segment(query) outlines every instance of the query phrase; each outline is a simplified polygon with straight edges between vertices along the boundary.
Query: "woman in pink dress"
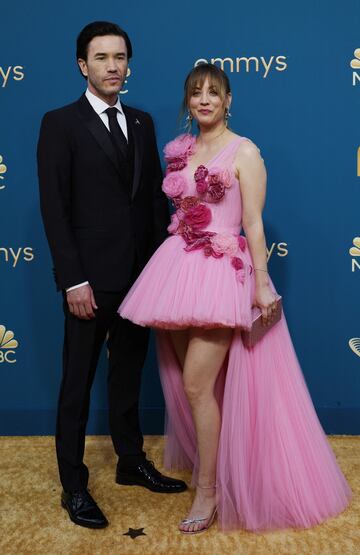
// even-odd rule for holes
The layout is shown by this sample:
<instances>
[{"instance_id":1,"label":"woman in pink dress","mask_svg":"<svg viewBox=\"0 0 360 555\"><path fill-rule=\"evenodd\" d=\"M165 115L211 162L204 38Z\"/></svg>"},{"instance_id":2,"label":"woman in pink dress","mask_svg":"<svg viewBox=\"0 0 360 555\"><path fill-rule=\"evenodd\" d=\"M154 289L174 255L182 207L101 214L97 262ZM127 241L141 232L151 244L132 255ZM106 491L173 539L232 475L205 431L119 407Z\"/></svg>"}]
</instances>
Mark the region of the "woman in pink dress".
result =
<instances>
[{"instance_id":1,"label":"woman in pink dress","mask_svg":"<svg viewBox=\"0 0 360 555\"><path fill-rule=\"evenodd\" d=\"M290 527L310 527L342 511L350 501L351 493L315 413L288 331L284 315L252 349L244 348L240 330L251 328L253 305L261 308L264 325L270 325L276 306L276 293L268 274L266 247L262 218L266 186L266 171L258 148L251 141L232 132L227 126L231 97L229 81L225 73L215 65L203 64L193 69L186 79L184 103L190 121L195 120L199 129L198 136L182 135L168 144L164 151L168 169L162 187L176 209L169 227L170 236L155 253L125 298L119 310L122 317L157 330L159 364L167 411L165 466L173 469L188 468L193 470L194 500L186 519L180 522L179 528L182 533L199 533L209 528L217 512L220 527L225 530L237 528L260 530Z\"/></svg>"}]
</instances>

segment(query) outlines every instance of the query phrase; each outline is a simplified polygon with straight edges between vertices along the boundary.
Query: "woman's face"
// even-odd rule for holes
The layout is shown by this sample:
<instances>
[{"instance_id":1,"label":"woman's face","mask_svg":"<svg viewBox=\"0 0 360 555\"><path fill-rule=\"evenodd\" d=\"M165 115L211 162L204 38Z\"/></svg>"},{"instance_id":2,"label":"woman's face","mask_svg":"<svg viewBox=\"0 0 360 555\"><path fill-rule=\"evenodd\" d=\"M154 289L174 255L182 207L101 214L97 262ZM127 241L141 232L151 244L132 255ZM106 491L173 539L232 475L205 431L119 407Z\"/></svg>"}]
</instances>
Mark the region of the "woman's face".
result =
<instances>
[{"instance_id":1,"label":"woman's face","mask_svg":"<svg viewBox=\"0 0 360 555\"><path fill-rule=\"evenodd\" d=\"M189 100L189 109L193 117L197 121L200 126L209 127L215 126L224 120L225 112L225 108L229 106L231 98L229 93L224 100L221 98L212 84L211 86L209 79L206 78L201 88L199 87L195 88Z\"/></svg>"}]
</instances>

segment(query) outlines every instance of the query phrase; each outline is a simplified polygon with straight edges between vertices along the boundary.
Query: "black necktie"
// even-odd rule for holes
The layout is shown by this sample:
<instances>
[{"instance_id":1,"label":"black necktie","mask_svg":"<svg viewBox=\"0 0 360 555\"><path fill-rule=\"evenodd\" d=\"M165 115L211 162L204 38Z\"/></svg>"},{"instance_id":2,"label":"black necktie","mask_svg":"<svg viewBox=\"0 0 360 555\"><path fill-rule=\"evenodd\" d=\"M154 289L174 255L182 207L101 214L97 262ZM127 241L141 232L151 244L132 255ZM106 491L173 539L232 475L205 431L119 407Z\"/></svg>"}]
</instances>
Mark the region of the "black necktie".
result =
<instances>
[{"instance_id":1,"label":"black necktie","mask_svg":"<svg viewBox=\"0 0 360 555\"><path fill-rule=\"evenodd\" d=\"M105 110L108 116L109 120L109 126L111 135L115 146L122 154L126 159L128 148L128 144L124 134L118 122L117 118L117 114L118 110L114 107Z\"/></svg>"}]
</instances>

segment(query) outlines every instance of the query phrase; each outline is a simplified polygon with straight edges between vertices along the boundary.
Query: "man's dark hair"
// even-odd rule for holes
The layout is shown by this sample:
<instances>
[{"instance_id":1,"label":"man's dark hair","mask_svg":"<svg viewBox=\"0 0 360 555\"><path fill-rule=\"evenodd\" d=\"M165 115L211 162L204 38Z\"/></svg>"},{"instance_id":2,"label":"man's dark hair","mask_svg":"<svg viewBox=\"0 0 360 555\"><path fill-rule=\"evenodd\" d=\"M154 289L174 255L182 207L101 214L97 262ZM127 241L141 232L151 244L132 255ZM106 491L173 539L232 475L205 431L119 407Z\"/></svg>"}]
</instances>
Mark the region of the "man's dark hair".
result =
<instances>
[{"instance_id":1,"label":"man's dark hair","mask_svg":"<svg viewBox=\"0 0 360 555\"><path fill-rule=\"evenodd\" d=\"M77 48L76 53L77 59L81 58L87 62L88 46L92 39L98 36L102 36L113 35L122 37L124 39L127 49L128 60L132 57L132 47L131 42L126 32L115 23L104 21L96 21L91 23L90 23L84 27L78 36L77 41Z\"/></svg>"}]
</instances>

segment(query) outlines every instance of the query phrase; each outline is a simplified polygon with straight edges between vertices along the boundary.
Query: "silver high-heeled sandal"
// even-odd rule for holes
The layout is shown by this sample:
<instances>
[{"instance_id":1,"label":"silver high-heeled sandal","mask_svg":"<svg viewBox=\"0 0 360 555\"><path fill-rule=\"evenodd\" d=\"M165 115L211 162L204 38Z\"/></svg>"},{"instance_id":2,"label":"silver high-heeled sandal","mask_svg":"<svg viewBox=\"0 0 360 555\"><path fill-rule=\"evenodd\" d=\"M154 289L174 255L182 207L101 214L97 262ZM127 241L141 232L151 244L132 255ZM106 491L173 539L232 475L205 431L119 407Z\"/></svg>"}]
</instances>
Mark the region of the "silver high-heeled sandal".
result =
<instances>
[{"instance_id":1,"label":"silver high-heeled sandal","mask_svg":"<svg viewBox=\"0 0 360 555\"><path fill-rule=\"evenodd\" d=\"M217 507L215 507L213 511L209 517L198 517L190 519L186 519L182 520L180 524L184 524L187 525L192 524L196 524L204 521L208 521L207 525L197 530L192 531L180 530L181 533L186 534L198 534L207 531L213 523L217 512ZM197 485L201 489L212 489L216 488L216 485L208 486L203 486Z\"/></svg>"}]
</instances>

